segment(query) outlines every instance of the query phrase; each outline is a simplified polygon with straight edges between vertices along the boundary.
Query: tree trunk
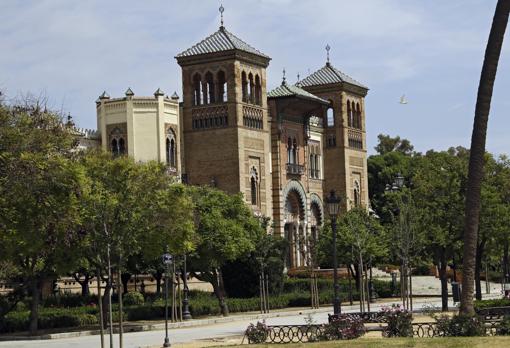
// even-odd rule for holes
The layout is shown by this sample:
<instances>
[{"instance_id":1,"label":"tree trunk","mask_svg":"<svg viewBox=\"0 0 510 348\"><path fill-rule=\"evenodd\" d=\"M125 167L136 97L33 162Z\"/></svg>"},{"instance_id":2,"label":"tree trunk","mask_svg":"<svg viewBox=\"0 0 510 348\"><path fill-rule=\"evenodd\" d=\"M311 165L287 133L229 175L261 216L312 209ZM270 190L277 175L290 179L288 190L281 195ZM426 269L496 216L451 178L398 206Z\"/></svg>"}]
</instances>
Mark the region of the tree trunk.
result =
<instances>
[{"instance_id":1,"label":"tree trunk","mask_svg":"<svg viewBox=\"0 0 510 348\"><path fill-rule=\"evenodd\" d=\"M220 302L221 312L223 316L227 316L229 315L229 311L228 306L225 300L225 292L226 294L224 287L223 277L221 269L217 269L218 279L218 286L221 296Z\"/></svg>"},{"instance_id":2,"label":"tree trunk","mask_svg":"<svg viewBox=\"0 0 510 348\"><path fill-rule=\"evenodd\" d=\"M157 272L153 274L154 278L156 281L156 294L159 295L161 294L161 288L162 272L158 271Z\"/></svg>"},{"instance_id":3,"label":"tree trunk","mask_svg":"<svg viewBox=\"0 0 510 348\"><path fill-rule=\"evenodd\" d=\"M439 264L438 269L439 267L439 275L441 283L441 287L442 311L448 311L448 286L447 267L446 258L443 251L442 260Z\"/></svg>"},{"instance_id":4,"label":"tree trunk","mask_svg":"<svg viewBox=\"0 0 510 348\"><path fill-rule=\"evenodd\" d=\"M355 278L355 283L356 289L359 293L360 292L361 280L359 266L360 265L354 264L354 272L351 267L351 271Z\"/></svg>"},{"instance_id":5,"label":"tree trunk","mask_svg":"<svg viewBox=\"0 0 510 348\"><path fill-rule=\"evenodd\" d=\"M128 285L129 281L131 278L132 277L130 273L122 273L120 278L121 278L122 285L123 289L122 294L127 294L128 290ZM120 294L120 291L119 292Z\"/></svg>"},{"instance_id":6,"label":"tree trunk","mask_svg":"<svg viewBox=\"0 0 510 348\"><path fill-rule=\"evenodd\" d=\"M32 299L30 307L30 314L29 333L32 335L36 335L38 328L38 314L40 295L39 289L40 287L40 282L35 278L30 281L30 292Z\"/></svg>"},{"instance_id":7,"label":"tree trunk","mask_svg":"<svg viewBox=\"0 0 510 348\"><path fill-rule=\"evenodd\" d=\"M89 273L85 272L83 274L84 278L83 280L79 279L81 278L81 274L82 273L78 272L76 273L72 273L72 275L75 280L75 281L79 283L81 287L81 292L82 296L88 296L90 292L89 289L89 282L92 278L92 277Z\"/></svg>"},{"instance_id":8,"label":"tree trunk","mask_svg":"<svg viewBox=\"0 0 510 348\"><path fill-rule=\"evenodd\" d=\"M478 300L482 300L481 280L482 260L486 241L484 238L480 243L477 248L476 260L475 265L476 263L475 274L475 287L476 299Z\"/></svg>"},{"instance_id":9,"label":"tree trunk","mask_svg":"<svg viewBox=\"0 0 510 348\"><path fill-rule=\"evenodd\" d=\"M504 250L503 265L503 269L504 275L503 273L504 282L506 282L508 274L509 268L509 243L507 239L504 244Z\"/></svg>"},{"instance_id":10,"label":"tree trunk","mask_svg":"<svg viewBox=\"0 0 510 348\"><path fill-rule=\"evenodd\" d=\"M109 299L111 288L111 283L107 280L104 290L102 301L103 318L105 319L109 318ZM108 320L104 320L103 325L104 323L104 328L107 328L108 326L109 321Z\"/></svg>"},{"instance_id":11,"label":"tree trunk","mask_svg":"<svg viewBox=\"0 0 510 348\"><path fill-rule=\"evenodd\" d=\"M213 291L218 300L221 313L225 316L228 316L229 312L228 307L225 301L225 293L223 283L223 279L221 274L217 269L212 270L214 271L196 273L194 272L190 273L199 280L207 282L211 284L213 288Z\"/></svg>"},{"instance_id":12,"label":"tree trunk","mask_svg":"<svg viewBox=\"0 0 510 348\"><path fill-rule=\"evenodd\" d=\"M510 10L510 0L498 0L487 44L478 90L471 143L465 209L463 259L463 274L460 313L467 315L475 315L473 303L474 281L474 273L476 261L477 234L479 224L481 185L483 173L487 126L494 83L496 76L499 59Z\"/></svg>"}]
</instances>

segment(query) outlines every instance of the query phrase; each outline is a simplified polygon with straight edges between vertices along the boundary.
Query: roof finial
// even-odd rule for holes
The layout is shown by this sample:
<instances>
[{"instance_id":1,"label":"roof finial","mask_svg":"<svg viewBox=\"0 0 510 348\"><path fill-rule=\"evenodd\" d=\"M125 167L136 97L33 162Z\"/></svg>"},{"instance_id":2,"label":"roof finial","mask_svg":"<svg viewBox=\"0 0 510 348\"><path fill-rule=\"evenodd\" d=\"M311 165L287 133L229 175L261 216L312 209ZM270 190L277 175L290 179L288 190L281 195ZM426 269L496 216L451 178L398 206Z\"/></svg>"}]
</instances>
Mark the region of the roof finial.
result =
<instances>
[{"instance_id":1,"label":"roof finial","mask_svg":"<svg viewBox=\"0 0 510 348\"><path fill-rule=\"evenodd\" d=\"M329 52L331 48L328 43L325 48L327 52L327 63L329 66L330 60Z\"/></svg>"},{"instance_id":2,"label":"roof finial","mask_svg":"<svg viewBox=\"0 0 510 348\"><path fill-rule=\"evenodd\" d=\"M221 17L221 24L220 28L224 28L224 24L223 17L224 8L222 4L221 4L219 8L219 10Z\"/></svg>"},{"instance_id":3,"label":"roof finial","mask_svg":"<svg viewBox=\"0 0 510 348\"><path fill-rule=\"evenodd\" d=\"M297 77L297 81L299 84L300 80L300 74L298 71Z\"/></svg>"},{"instance_id":4,"label":"roof finial","mask_svg":"<svg viewBox=\"0 0 510 348\"><path fill-rule=\"evenodd\" d=\"M286 72L285 68L283 68L283 72L282 85L286 85Z\"/></svg>"}]
</instances>

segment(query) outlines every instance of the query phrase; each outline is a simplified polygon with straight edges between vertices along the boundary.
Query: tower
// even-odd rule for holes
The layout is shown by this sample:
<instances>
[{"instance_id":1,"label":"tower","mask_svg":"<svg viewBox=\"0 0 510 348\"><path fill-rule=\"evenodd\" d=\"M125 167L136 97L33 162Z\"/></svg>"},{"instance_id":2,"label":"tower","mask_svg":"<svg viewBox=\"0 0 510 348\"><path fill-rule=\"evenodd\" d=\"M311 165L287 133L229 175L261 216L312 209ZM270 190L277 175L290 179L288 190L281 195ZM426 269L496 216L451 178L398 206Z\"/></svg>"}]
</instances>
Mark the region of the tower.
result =
<instances>
[{"instance_id":1,"label":"tower","mask_svg":"<svg viewBox=\"0 0 510 348\"><path fill-rule=\"evenodd\" d=\"M183 114L182 121L185 157L185 169L189 184L200 185L212 185L229 193L243 193L245 200L252 208L255 213L270 216L271 212L270 167L270 139L267 112L266 83L266 71L270 58L231 33L224 27L223 18L219 30L175 57L182 70L183 98Z\"/></svg>"},{"instance_id":2,"label":"tower","mask_svg":"<svg viewBox=\"0 0 510 348\"><path fill-rule=\"evenodd\" d=\"M367 152L366 146L365 111L364 99L368 91L367 87L340 71L331 64L329 58L329 44L326 48L327 52L327 62L324 66L301 81L299 86L309 92L330 102L330 106L327 112L324 129L324 196L333 190L345 198L342 203L344 211L356 206L368 206Z\"/></svg>"}]
</instances>

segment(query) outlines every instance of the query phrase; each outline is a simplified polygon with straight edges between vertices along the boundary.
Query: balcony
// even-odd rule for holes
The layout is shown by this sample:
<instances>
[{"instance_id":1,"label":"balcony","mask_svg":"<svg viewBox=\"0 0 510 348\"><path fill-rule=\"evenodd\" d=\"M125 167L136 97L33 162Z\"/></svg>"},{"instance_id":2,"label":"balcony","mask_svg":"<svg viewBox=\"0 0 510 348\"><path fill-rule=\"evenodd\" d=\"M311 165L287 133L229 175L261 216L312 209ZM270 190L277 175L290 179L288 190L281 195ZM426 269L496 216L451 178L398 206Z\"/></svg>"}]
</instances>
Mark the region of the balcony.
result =
<instances>
[{"instance_id":1,"label":"balcony","mask_svg":"<svg viewBox=\"0 0 510 348\"><path fill-rule=\"evenodd\" d=\"M303 165L289 163L286 164L287 174L296 175L303 175L305 170Z\"/></svg>"}]
</instances>

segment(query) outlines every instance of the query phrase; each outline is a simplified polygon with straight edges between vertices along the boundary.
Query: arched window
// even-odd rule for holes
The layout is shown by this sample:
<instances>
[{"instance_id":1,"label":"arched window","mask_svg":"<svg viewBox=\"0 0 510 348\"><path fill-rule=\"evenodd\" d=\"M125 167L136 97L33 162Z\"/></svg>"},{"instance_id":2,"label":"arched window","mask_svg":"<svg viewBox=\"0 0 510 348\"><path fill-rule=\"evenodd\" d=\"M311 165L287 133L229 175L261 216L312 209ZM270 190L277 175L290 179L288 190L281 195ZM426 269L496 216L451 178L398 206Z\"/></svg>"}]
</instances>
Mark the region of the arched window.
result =
<instances>
[{"instance_id":1,"label":"arched window","mask_svg":"<svg viewBox=\"0 0 510 348\"><path fill-rule=\"evenodd\" d=\"M293 161L292 163L297 164L299 163L298 156L298 148L296 138L293 139L292 153Z\"/></svg>"},{"instance_id":2,"label":"arched window","mask_svg":"<svg viewBox=\"0 0 510 348\"><path fill-rule=\"evenodd\" d=\"M119 155L121 155L125 154L125 142L123 138L120 138L118 142L118 151Z\"/></svg>"},{"instance_id":3,"label":"arched window","mask_svg":"<svg viewBox=\"0 0 510 348\"><path fill-rule=\"evenodd\" d=\"M355 104L353 100L350 105L350 112L349 117L351 121L351 127L357 128L356 127L356 115Z\"/></svg>"},{"instance_id":4,"label":"arched window","mask_svg":"<svg viewBox=\"0 0 510 348\"><path fill-rule=\"evenodd\" d=\"M207 72L205 76L206 84L206 104L215 103L215 88L214 83L213 76L211 72Z\"/></svg>"},{"instance_id":5,"label":"arched window","mask_svg":"<svg viewBox=\"0 0 510 348\"><path fill-rule=\"evenodd\" d=\"M174 132L170 128L167 130L166 137L166 162L170 167L175 168L177 164L177 157L176 140Z\"/></svg>"},{"instance_id":6,"label":"arched window","mask_svg":"<svg viewBox=\"0 0 510 348\"><path fill-rule=\"evenodd\" d=\"M125 154L126 150L125 142L122 131L118 128L116 128L111 131L110 136L110 141L111 151L114 157L119 156Z\"/></svg>"},{"instance_id":7,"label":"arched window","mask_svg":"<svg viewBox=\"0 0 510 348\"><path fill-rule=\"evenodd\" d=\"M251 204L253 205L257 205L257 184L254 177L252 177L251 180Z\"/></svg>"},{"instance_id":8,"label":"arched window","mask_svg":"<svg viewBox=\"0 0 510 348\"><path fill-rule=\"evenodd\" d=\"M334 111L331 105L327 110L327 126L330 127L334 126ZM330 100L330 102L332 106L332 102Z\"/></svg>"},{"instance_id":9,"label":"arched window","mask_svg":"<svg viewBox=\"0 0 510 348\"><path fill-rule=\"evenodd\" d=\"M248 87L249 88L248 95L248 99L249 103L254 103L255 94L254 87L254 81L252 73L249 73L248 78L249 82Z\"/></svg>"},{"instance_id":10,"label":"arched window","mask_svg":"<svg viewBox=\"0 0 510 348\"><path fill-rule=\"evenodd\" d=\"M242 75L242 101L244 102L248 102L248 83L246 74L243 70Z\"/></svg>"},{"instance_id":11,"label":"arched window","mask_svg":"<svg viewBox=\"0 0 510 348\"><path fill-rule=\"evenodd\" d=\"M193 80L193 104L196 105L201 105L202 96L201 89L202 89L201 84L201 77L198 73L194 75Z\"/></svg>"},{"instance_id":12,"label":"arched window","mask_svg":"<svg viewBox=\"0 0 510 348\"><path fill-rule=\"evenodd\" d=\"M292 161L292 141L290 137L288 138L287 149L288 163L290 164L294 163Z\"/></svg>"},{"instance_id":13,"label":"arched window","mask_svg":"<svg viewBox=\"0 0 510 348\"><path fill-rule=\"evenodd\" d=\"M111 142L111 151L114 156L118 155L118 143L117 139L113 139Z\"/></svg>"},{"instance_id":14,"label":"arched window","mask_svg":"<svg viewBox=\"0 0 510 348\"><path fill-rule=\"evenodd\" d=\"M355 180L354 187L353 197L354 199L354 206L356 206L356 207L360 205L360 187L358 182L356 181Z\"/></svg>"},{"instance_id":15,"label":"arched window","mask_svg":"<svg viewBox=\"0 0 510 348\"><path fill-rule=\"evenodd\" d=\"M310 177L313 178L314 178L315 172L315 165L314 156L315 156L312 152L309 157L310 173Z\"/></svg>"},{"instance_id":16,"label":"arched window","mask_svg":"<svg viewBox=\"0 0 510 348\"><path fill-rule=\"evenodd\" d=\"M315 155L315 179L320 179L321 177L321 173L320 160L319 162L320 155L316 154Z\"/></svg>"},{"instance_id":17,"label":"arched window","mask_svg":"<svg viewBox=\"0 0 510 348\"><path fill-rule=\"evenodd\" d=\"M361 114L361 110L360 105L358 102L356 105L356 128L360 129L362 128L362 124L361 119L362 119Z\"/></svg>"},{"instance_id":18,"label":"arched window","mask_svg":"<svg viewBox=\"0 0 510 348\"><path fill-rule=\"evenodd\" d=\"M260 105L262 105L261 94L261 82L258 74L255 77L255 104Z\"/></svg>"},{"instance_id":19,"label":"arched window","mask_svg":"<svg viewBox=\"0 0 510 348\"><path fill-rule=\"evenodd\" d=\"M353 124L352 113L350 101L347 101L347 113L348 125L349 127L353 127Z\"/></svg>"},{"instance_id":20,"label":"arched window","mask_svg":"<svg viewBox=\"0 0 510 348\"><path fill-rule=\"evenodd\" d=\"M227 85L225 73L223 71L219 71L217 75L218 83L218 101L221 102L226 102L227 100Z\"/></svg>"},{"instance_id":21,"label":"arched window","mask_svg":"<svg viewBox=\"0 0 510 348\"><path fill-rule=\"evenodd\" d=\"M257 171L255 167L252 167L250 171L251 178L250 179L250 184L251 200L251 204L255 206L258 206L258 175Z\"/></svg>"}]
</instances>

